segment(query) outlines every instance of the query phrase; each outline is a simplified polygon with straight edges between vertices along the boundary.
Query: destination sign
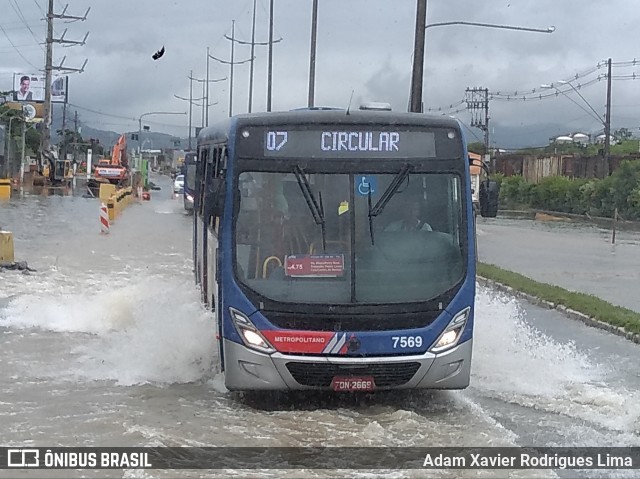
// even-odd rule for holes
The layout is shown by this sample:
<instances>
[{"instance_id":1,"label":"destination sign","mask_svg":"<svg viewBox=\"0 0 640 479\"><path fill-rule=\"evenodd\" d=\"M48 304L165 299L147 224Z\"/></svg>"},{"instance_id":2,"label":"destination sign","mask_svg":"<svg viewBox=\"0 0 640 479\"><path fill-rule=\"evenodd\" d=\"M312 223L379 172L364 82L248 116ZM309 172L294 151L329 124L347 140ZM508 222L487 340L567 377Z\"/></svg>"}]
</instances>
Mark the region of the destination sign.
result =
<instances>
[{"instance_id":1,"label":"destination sign","mask_svg":"<svg viewBox=\"0 0 640 479\"><path fill-rule=\"evenodd\" d=\"M353 158L397 157L410 158L432 158L436 156L435 135L432 131L373 130L327 129L319 130L270 130L264 131L263 145L263 154L267 157L304 157Z\"/></svg>"}]
</instances>

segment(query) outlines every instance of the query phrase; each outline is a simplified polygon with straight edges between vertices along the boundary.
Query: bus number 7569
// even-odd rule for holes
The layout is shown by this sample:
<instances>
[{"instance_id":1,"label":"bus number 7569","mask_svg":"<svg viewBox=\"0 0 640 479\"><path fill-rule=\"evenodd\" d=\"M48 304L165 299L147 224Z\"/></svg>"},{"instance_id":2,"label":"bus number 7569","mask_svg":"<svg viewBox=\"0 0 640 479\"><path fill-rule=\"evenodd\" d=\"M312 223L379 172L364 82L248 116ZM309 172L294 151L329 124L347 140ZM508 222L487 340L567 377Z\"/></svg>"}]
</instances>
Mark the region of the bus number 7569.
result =
<instances>
[{"instance_id":1,"label":"bus number 7569","mask_svg":"<svg viewBox=\"0 0 640 479\"><path fill-rule=\"evenodd\" d=\"M422 336L392 336L393 346L394 349L399 348L418 348L422 346Z\"/></svg>"}]
</instances>

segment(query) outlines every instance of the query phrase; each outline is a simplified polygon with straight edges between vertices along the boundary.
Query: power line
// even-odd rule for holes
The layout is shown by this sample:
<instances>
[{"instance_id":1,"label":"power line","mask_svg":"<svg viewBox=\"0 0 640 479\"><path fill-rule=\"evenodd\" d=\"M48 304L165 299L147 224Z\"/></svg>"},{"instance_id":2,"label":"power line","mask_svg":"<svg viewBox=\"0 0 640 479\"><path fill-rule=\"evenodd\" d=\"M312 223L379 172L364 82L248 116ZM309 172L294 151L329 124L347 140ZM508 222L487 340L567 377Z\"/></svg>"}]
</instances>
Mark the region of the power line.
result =
<instances>
[{"instance_id":1,"label":"power line","mask_svg":"<svg viewBox=\"0 0 640 479\"><path fill-rule=\"evenodd\" d=\"M3 27L0 24L0 29L4 34L14 49L22 58L24 60L35 69L39 69L25 57L19 49L13 42Z\"/></svg>"},{"instance_id":2,"label":"power line","mask_svg":"<svg viewBox=\"0 0 640 479\"><path fill-rule=\"evenodd\" d=\"M110 113L106 113L72 103L68 103L69 106L74 108L101 116L119 119L138 123L139 119ZM184 127L184 125L170 124L160 122L151 120L145 120L145 123L156 125L180 128Z\"/></svg>"},{"instance_id":3,"label":"power line","mask_svg":"<svg viewBox=\"0 0 640 479\"><path fill-rule=\"evenodd\" d=\"M45 17L46 15L46 14L44 10L37 1L38 0L33 0L36 5L40 11Z\"/></svg>"},{"instance_id":4,"label":"power line","mask_svg":"<svg viewBox=\"0 0 640 479\"><path fill-rule=\"evenodd\" d=\"M39 40L29 25L20 8L16 0L9 0L9 2L13 9L16 13L23 23L27 28L36 42L40 47L44 52L44 47L41 45Z\"/></svg>"}]
</instances>

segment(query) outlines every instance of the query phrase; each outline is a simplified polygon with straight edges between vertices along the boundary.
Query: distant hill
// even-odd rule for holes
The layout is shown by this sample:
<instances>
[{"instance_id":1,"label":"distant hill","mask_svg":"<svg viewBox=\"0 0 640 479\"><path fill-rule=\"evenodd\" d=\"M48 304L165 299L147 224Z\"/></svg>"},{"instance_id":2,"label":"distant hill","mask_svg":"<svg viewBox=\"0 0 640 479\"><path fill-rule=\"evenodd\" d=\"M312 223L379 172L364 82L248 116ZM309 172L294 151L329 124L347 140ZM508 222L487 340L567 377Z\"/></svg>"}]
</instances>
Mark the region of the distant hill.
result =
<instances>
[{"instance_id":1,"label":"distant hill","mask_svg":"<svg viewBox=\"0 0 640 479\"><path fill-rule=\"evenodd\" d=\"M129 148L137 148L138 144L136 140L131 139L132 134L138 134L139 131L119 132L97 129L79 121L78 124L82 138L86 140L93 139L97 139L102 146L108 149L112 147L117 141L121 134L126 133L127 144ZM176 136L156 132L142 131L141 139L144 149L169 149L180 148L184 149L188 144L188 139L175 137ZM55 119L52 125L52 142L58 142L56 131L62 128L62 122ZM73 123L67 122L67 128L73 128ZM180 142L176 146L176 142Z\"/></svg>"},{"instance_id":2,"label":"distant hill","mask_svg":"<svg viewBox=\"0 0 640 479\"><path fill-rule=\"evenodd\" d=\"M549 138L573 132L572 128L562 124L552 123L540 123L532 125L525 125L501 123L497 120L490 122L490 142L491 146L510 150L544 146L549 145ZM188 145L188 139L157 132L143 131L141 139L145 149L149 148L153 149L176 148L185 149ZM117 132L95 128L79 121L82 138L87 139L95 138L106 148L111 148L123 132ZM476 128L464 128L469 143L478 141L483 142L483 132ZM52 130L52 142L58 142L56 131L61 128L60 115L55 115ZM127 132L127 142L130 148L137 148L138 142L131 139L131 134L137 134L138 130ZM2 140L3 133L0 127L0 143ZM195 146L195 140L192 138L192 146ZM70 127L72 122L67 122ZM176 141L180 142L177 146Z\"/></svg>"}]
</instances>

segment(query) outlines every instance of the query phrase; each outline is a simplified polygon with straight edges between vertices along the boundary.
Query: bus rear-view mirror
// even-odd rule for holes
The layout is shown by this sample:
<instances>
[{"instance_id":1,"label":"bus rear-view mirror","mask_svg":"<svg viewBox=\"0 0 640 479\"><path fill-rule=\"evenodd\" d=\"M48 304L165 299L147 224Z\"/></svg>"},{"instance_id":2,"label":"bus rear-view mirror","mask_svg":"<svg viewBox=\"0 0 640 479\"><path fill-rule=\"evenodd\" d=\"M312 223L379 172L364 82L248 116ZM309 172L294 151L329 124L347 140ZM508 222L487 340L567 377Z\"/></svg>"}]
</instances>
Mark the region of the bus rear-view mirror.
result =
<instances>
[{"instance_id":1,"label":"bus rear-view mirror","mask_svg":"<svg viewBox=\"0 0 640 479\"><path fill-rule=\"evenodd\" d=\"M497 216L499 196L499 184L494 180L487 179L480 182L479 194L480 210L481 217L488 217L492 218Z\"/></svg>"}]
</instances>

